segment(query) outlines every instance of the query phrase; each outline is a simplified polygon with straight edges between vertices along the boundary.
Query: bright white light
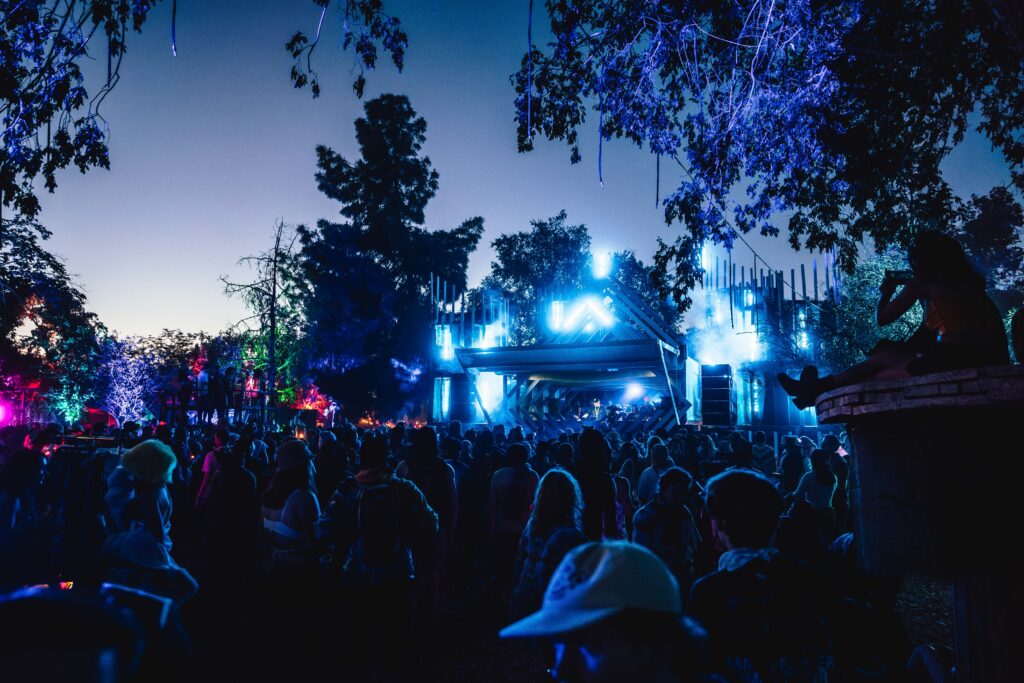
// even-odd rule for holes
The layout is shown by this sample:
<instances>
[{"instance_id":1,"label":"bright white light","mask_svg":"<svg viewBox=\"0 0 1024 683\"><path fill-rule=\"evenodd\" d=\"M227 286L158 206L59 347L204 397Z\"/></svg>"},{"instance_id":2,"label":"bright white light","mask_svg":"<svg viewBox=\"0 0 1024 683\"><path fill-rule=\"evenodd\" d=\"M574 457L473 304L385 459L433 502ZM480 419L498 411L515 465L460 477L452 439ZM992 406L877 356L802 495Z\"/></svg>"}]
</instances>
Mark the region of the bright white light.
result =
<instances>
[{"instance_id":1,"label":"bright white light","mask_svg":"<svg viewBox=\"0 0 1024 683\"><path fill-rule=\"evenodd\" d=\"M504 329L502 322L498 321L484 326L484 333L480 343L480 348L485 349L494 347L498 345L499 341L503 335Z\"/></svg>"},{"instance_id":2,"label":"bright white light","mask_svg":"<svg viewBox=\"0 0 1024 683\"><path fill-rule=\"evenodd\" d=\"M700 254L701 269L707 270L710 262L710 257L708 248L705 244L701 249Z\"/></svg>"},{"instance_id":3,"label":"bright white light","mask_svg":"<svg viewBox=\"0 0 1024 683\"><path fill-rule=\"evenodd\" d=\"M564 302L556 300L552 302L551 307L550 325L551 329L557 331L561 329L564 321Z\"/></svg>"},{"instance_id":4,"label":"bright white light","mask_svg":"<svg viewBox=\"0 0 1024 683\"><path fill-rule=\"evenodd\" d=\"M748 306L752 306L754 303L754 296L753 292L748 290L745 294L745 304Z\"/></svg>"},{"instance_id":5,"label":"bright white light","mask_svg":"<svg viewBox=\"0 0 1024 683\"><path fill-rule=\"evenodd\" d=\"M477 377L476 382L476 389L480 397L481 402L486 410L491 413L496 409L500 407L502 401L503 387L502 375L491 372L480 372Z\"/></svg>"},{"instance_id":6,"label":"bright white light","mask_svg":"<svg viewBox=\"0 0 1024 683\"><path fill-rule=\"evenodd\" d=\"M441 360L454 360L454 350L451 326L447 325L435 325L435 345L439 347Z\"/></svg>"},{"instance_id":7,"label":"bright white light","mask_svg":"<svg viewBox=\"0 0 1024 683\"><path fill-rule=\"evenodd\" d=\"M606 278L610 275L612 268L612 253L605 251L596 251L592 253L592 270L594 279L602 279Z\"/></svg>"},{"instance_id":8,"label":"bright white light","mask_svg":"<svg viewBox=\"0 0 1024 683\"><path fill-rule=\"evenodd\" d=\"M644 393L644 386L635 382L630 382L626 387L624 398L626 402L636 401L642 397Z\"/></svg>"},{"instance_id":9,"label":"bright white light","mask_svg":"<svg viewBox=\"0 0 1024 683\"><path fill-rule=\"evenodd\" d=\"M800 349L807 349L809 346L809 340L808 336L806 332L801 332L798 339L798 345Z\"/></svg>"},{"instance_id":10,"label":"bright white light","mask_svg":"<svg viewBox=\"0 0 1024 683\"><path fill-rule=\"evenodd\" d=\"M581 322L585 323L582 328L586 332L592 332L597 326L604 327L609 327L613 325L615 320L611 313L596 296L589 296L577 301L557 329L572 331L580 327Z\"/></svg>"}]
</instances>

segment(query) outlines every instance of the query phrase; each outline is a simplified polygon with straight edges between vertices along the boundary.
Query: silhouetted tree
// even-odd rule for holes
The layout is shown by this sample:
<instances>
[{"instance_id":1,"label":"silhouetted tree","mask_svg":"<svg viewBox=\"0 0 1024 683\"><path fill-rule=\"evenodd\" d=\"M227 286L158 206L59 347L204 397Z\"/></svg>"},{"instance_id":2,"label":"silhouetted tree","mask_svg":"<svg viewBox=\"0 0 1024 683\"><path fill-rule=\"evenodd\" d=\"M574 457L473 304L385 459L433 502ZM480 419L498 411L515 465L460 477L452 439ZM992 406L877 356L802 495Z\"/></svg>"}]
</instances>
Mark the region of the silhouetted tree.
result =
<instances>
[{"instance_id":1,"label":"silhouetted tree","mask_svg":"<svg viewBox=\"0 0 1024 683\"><path fill-rule=\"evenodd\" d=\"M966 208L963 222L956 231L956 235L974 264L987 278L990 294L1003 312L1024 304L1024 210L1006 187L996 187L985 196L972 196L970 203Z\"/></svg>"},{"instance_id":2,"label":"silhouetted tree","mask_svg":"<svg viewBox=\"0 0 1024 683\"><path fill-rule=\"evenodd\" d=\"M230 296L239 296L252 314L235 324L234 329L241 334L240 345L248 350L255 368L265 368L270 406L275 406L281 390L285 392L283 399L287 402L293 400L301 374L298 367L299 337L302 321L300 306L301 292L306 285L296 276L299 269L299 233L291 230L284 222L279 221L275 227L272 247L265 252L240 259L239 263L246 265L255 273L256 279L251 282L234 282L222 277L226 293Z\"/></svg>"},{"instance_id":3,"label":"silhouetted tree","mask_svg":"<svg viewBox=\"0 0 1024 683\"><path fill-rule=\"evenodd\" d=\"M361 158L351 162L324 145L317 148L318 171L315 177L322 192L341 203L342 224L321 220L315 228L298 227L302 245L299 275L304 288L302 293L306 363L318 387L342 403L350 418L368 410L396 411L409 401L425 364L424 351L430 347L429 274L437 274L464 289L469 254L474 250L483 232L483 219L473 217L452 231L424 229L424 207L437 191L438 175L421 151L427 125L404 96L383 95L365 103L365 116L355 123Z\"/></svg>"},{"instance_id":4,"label":"silhouetted tree","mask_svg":"<svg viewBox=\"0 0 1024 683\"><path fill-rule=\"evenodd\" d=\"M77 287L62 260L47 251L42 243L50 234L42 225L24 220L4 221L4 240L0 244L0 382L5 376L20 375L24 380L37 379L41 381L41 390L50 394L51 404L64 399L78 405L90 395L99 359L99 340L106 332L94 314L85 309L86 297Z\"/></svg>"}]
</instances>

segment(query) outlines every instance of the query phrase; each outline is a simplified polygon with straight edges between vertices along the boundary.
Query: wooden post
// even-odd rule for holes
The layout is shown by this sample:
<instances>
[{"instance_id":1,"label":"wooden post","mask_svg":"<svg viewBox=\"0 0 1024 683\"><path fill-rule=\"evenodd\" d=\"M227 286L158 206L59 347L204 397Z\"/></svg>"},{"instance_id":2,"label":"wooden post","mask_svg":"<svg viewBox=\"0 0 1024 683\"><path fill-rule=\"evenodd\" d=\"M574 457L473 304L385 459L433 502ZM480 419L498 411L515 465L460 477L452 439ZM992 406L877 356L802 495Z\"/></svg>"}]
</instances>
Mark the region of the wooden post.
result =
<instances>
[{"instance_id":1,"label":"wooden post","mask_svg":"<svg viewBox=\"0 0 1024 683\"><path fill-rule=\"evenodd\" d=\"M735 266L732 262L732 252L730 248L729 253L728 289L729 293L730 325L733 329L735 328L734 309L734 294Z\"/></svg>"},{"instance_id":2,"label":"wooden post","mask_svg":"<svg viewBox=\"0 0 1024 683\"><path fill-rule=\"evenodd\" d=\"M792 329L795 335L797 327L797 291L795 285L795 268L791 270L791 278L790 282L791 294L792 318Z\"/></svg>"},{"instance_id":3,"label":"wooden post","mask_svg":"<svg viewBox=\"0 0 1024 683\"><path fill-rule=\"evenodd\" d=\"M812 271L813 289L814 301L818 303L818 277L817 262L816 258L812 260Z\"/></svg>"},{"instance_id":4,"label":"wooden post","mask_svg":"<svg viewBox=\"0 0 1024 683\"><path fill-rule=\"evenodd\" d=\"M776 271L775 280L775 294L777 301L778 323L781 332L783 329L783 310L784 288L784 278L783 271Z\"/></svg>"},{"instance_id":5,"label":"wooden post","mask_svg":"<svg viewBox=\"0 0 1024 683\"><path fill-rule=\"evenodd\" d=\"M828 264L828 258L826 254L826 258L824 268L824 275L825 295L828 300L832 301L832 291L830 285L829 269Z\"/></svg>"}]
</instances>

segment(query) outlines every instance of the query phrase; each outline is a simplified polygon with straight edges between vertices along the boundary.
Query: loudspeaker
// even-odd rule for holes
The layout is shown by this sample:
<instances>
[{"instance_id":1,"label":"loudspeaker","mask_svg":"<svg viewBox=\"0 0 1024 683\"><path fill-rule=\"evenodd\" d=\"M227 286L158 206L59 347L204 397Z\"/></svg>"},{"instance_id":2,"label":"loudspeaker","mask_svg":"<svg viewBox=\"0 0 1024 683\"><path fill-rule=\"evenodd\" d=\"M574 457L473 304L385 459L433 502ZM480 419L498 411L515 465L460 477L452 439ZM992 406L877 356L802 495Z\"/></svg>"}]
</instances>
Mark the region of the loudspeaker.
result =
<instances>
[{"instance_id":1,"label":"loudspeaker","mask_svg":"<svg viewBox=\"0 0 1024 683\"><path fill-rule=\"evenodd\" d=\"M702 411L701 420L705 425L726 426L735 426L737 422L737 407L731 366L726 364L718 365L701 365L701 395Z\"/></svg>"}]
</instances>

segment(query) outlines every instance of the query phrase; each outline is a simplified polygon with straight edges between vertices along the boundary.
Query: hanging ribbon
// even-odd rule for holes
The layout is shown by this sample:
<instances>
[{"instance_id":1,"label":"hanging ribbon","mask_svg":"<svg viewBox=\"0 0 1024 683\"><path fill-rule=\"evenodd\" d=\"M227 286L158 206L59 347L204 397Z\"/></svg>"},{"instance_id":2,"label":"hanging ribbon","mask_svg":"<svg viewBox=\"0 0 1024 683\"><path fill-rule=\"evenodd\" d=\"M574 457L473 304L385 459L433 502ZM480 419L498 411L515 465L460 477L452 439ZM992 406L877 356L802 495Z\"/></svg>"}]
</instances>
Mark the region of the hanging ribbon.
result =
<instances>
[{"instance_id":1,"label":"hanging ribbon","mask_svg":"<svg viewBox=\"0 0 1024 683\"><path fill-rule=\"evenodd\" d=\"M604 79L605 73L605 69L603 66L601 74L601 78L598 89L599 95L599 137L598 160L598 166L599 184L604 189L603 174L603 121L604 117L603 94Z\"/></svg>"},{"instance_id":2,"label":"hanging ribbon","mask_svg":"<svg viewBox=\"0 0 1024 683\"><path fill-rule=\"evenodd\" d=\"M656 209L660 204L660 152L656 156Z\"/></svg>"},{"instance_id":3,"label":"hanging ribbon","mask_svg":"<svg viewBox=\"0 0 1024 683\"><path fill-rule=\"evenodd\" d=\"M172 5L171 30L171 44L172 56L176 56L176 9L177 1L173 0Z\"/></svg>"},{"instance_id":4,"label":"hanging ribbon","mask_svg":"<svg viewBox=\"0 0 1024 683\"><path fill-rule=\"evenodd\" d=\"M527 120L528 126L527 139L532 141L532 28L533 6L533 0L529 0L528 7L528 59L527 90L526 94L527 100Z\"/></svg>"}]
</instances>

